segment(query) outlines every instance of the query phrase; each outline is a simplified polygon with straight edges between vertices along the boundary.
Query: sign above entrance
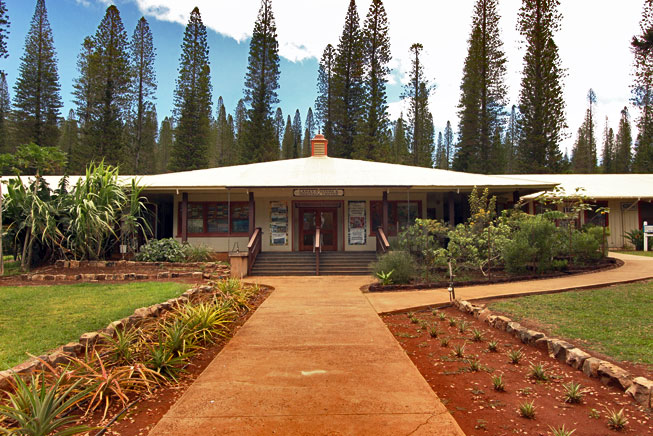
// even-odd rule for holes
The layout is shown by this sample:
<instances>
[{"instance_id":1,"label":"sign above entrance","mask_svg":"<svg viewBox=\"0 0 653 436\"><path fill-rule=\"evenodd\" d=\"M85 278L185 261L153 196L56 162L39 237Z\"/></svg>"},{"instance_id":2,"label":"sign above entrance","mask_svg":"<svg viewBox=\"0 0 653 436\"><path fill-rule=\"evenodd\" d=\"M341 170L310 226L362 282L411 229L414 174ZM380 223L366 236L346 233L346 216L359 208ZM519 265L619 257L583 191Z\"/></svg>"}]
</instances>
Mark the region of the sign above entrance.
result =
<instances>
[{"instance_id":1,"label":"sign above entrance","mask_svg":"<svg viewBox=\"0 0 653 436\"><path fill-rule=\"evenodd\" d=\"M304 188L302 189L296 189L292 192L294 197L339 197L344 196L344 189L332 189L310 188Z\"/></svg>"}]
</instances>

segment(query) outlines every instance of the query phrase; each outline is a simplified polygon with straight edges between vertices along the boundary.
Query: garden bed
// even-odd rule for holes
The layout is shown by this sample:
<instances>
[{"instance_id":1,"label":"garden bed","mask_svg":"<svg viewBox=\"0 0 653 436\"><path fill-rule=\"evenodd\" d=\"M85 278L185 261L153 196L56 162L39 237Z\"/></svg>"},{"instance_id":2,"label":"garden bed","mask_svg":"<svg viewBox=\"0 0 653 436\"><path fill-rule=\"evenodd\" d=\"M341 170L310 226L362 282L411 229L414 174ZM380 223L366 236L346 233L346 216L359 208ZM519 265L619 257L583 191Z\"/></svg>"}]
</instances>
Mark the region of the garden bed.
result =
<instances>
[{"instance_id":1,"label":"garden bed","mask_svg":"<svg viewBox=\"0 0 653 436\"><path fill-rule=\"evenodd\" d=\"M623 408L629 422L621 433L635 435L653 434L653 418L651 411L637 405L629 395L617 388L605 386L597 379L591 378L559 361L550 357L546 351L525 345L511 334L497 330L470 315L464 314L453 308L439 310L444 316L444 320L428 311L417 312L412 320L405 313L383 316L388 327L425 378L468 436L485 435L495 436L518 434L549 435L551 427L560 428L563 424L567 430L576 429L575 436L589 435L594 436L618 434L607 426L608 410L617 411ZM564 401L565 385L572 381L581 384L586 390L581 404L569 404ZM530 377L530 364L544 364L549 381L537 381ZM521 404L533 401L535 406L535 419L527 419L520 416L518 409ZM492 376L502 375L506 392L494 391ZM519 364L511 364L507 352L521 350L523 354ZM455 357L451 351L464 344L463 357ZM472 333L474 329L481 333L483 341L474 342ZM497 352L488 351L488 341L497 341ZM478 360L480 367L478 371L472 370L470 363ZM432 339L428 328L435 328L439 336ZM447 348L441 345L441 338L448 338L449 342ZM461 321L465 321L465 332L460 332ZM450 318L456 324L450 325Z\"/></svg>"},{"instance_id":2,"label":"garden bed","mask_svg":"<svg viewBox=\"0 0 653 436\"><path fill-rule=\"evenodd\" d=\"M604 258L592 265L582 266L572 266L563 271L553 271L541 274L512 275L502 270L493 271L491 277L484 276L479 272L466 272L464 279L456 279L454 283L456 287L460 287L504 283L564 277L572 275L591 273L612 269L620 267L624 264L621 260L613 258ZM422 290L440 288L446 288L450 285L448 280L425 283L416 282L408 284L383 285L379 283L371 284L367 290L370 292L385 292L415 290Z\"/></svg>"},{"instance_id":3,"label":"garden bed","mask_svg":"<svg viewBox=\"0 0 653 436\"><path fill-rule=\"evenodd\" d=\"M146 262L124 261L86 261L82 262L68 261L36 268L28 274L9 276L0 278L0 286L32 284L57 284L83 281L84 282L107 281L115 282L135 280L166 281L170 280L191 283L207 279L220 279L228 277L230 273L229 265L221 262L189 263Z\"/></svg>"}]
</instances>

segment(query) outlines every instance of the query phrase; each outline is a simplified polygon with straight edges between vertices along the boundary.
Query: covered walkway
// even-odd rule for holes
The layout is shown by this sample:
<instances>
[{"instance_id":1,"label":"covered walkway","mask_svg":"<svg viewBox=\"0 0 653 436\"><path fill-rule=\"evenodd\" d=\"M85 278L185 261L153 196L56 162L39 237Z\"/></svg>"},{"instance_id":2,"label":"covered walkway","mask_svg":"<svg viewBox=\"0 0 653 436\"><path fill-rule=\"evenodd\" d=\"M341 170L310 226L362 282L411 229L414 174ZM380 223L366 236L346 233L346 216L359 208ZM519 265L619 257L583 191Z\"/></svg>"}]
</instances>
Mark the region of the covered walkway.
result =
<instances>
[{"instance_id":1,"label":"covered walkway","mask_svg":"<svg viewBox=\"0 0 653 436\"><path fill-rule=\"evenodd\" d=\"M464 436L458 425L434 393L384 324L359 288L372 280L368 277L326 277L256 278L262 283L274 286L275 290L152 431L150 436L217 435L418 435Z\"/></svg>"}]
</instances>

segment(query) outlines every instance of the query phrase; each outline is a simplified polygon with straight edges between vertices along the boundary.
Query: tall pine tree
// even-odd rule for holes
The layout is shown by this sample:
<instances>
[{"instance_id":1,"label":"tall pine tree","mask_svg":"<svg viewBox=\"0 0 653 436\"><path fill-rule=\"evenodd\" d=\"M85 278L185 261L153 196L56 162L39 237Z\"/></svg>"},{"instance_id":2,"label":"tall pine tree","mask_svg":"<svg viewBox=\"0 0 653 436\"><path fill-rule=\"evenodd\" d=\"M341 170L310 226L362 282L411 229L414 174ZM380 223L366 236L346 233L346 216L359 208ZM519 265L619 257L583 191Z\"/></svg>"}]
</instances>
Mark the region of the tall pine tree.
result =
<instances>
[{"instance_id":1,"label":"tall pine tree","mask_svg":"<svg viewBox=\"0 0 653 436\"><path fill-rule=\"evenodd\" d=\"M518 171L518 150L520 135L520 127L518 110L516 105L513 105L507 123L504 136L504 147L506 155L506 165L505 170L507 174L512 174Z\"/></svg>"},{"instance_id":2,"label":"tall pine tree","mask_svg":"<svg viewBox=\"0 0 653 436\"><path fill-rule=\"evenodd\" d=\"M9 56L7 48L7 42L9 31L10 23L5 2L4 0L0 0L0 58L6 58Z\"/></svg>"},{"instance_id":3,"label":"tall pine tree","mask_svg":"<svg viewBox=\"0 0 653 436\"><path fill-rule=\"evenodd\" d=\"M391 59L388 20L382 0L372 0L363 28L362 35L363 57L365 66L364 79L364 105L361 122L356 135L354 157L369 160L387 160L382 155L387 153L387 129L389 123L387 109L386 85L390 69L388 65Z\"/></svg>"},{"instance_id":4,"label":"tall pine tree","mask_svg":"<svg viewBox=\"0 0 653 436\"><path fill-rule=\"evenodd\" d=\"M453 130L450 121L447 121L446 126L444 131L443 142L444 152L445 158L443 164L447 165L442 169L450 169L451 167L453 157L455 153L455 149L454 138Z\"/></svg>"},{"instance_id":5,"label":"tall pine tree","mask_svg":"<svg viewBox=\"0 0 653 436\"><path fill-rule=\"evenodd\" d=\"M640 114L637 124L639 131L635 146L635 151L632 168L632 172L641 173L650 172L653 167L653 44L650 37L653 33L653 0L645 0L640 26L641 35L633 38L631 45L634 56L634 82L632 86L633 102L635 106L639 108Z\"/></svg>"},{"instance_id":6,"label":"tall pine tree","mask_svg":"<svg viewBox=\"0 0 653 436\"><path fill-rule=\"evenodd\" d=\"M560 0L523 0L518 19L518 28L526 44L520 94L519 110L521 119L521 135L519 145L519 170L523 173L555 173L561 171L562 155L559 148L566 127L562 80L564 75L554 35L559 28L562 17L558 10Z\"/></svg>"},{"instance_id":7,"label":"tall pine tree","mask_svg":"<svg viewBox=\"0 0 653 436\"><path fill-rule=\"evenodd\" d=\"M318 81L317 85L318 93L315 103L317 122L319 128L327 140L332 141L333 137L333 118L335 105L334 82L334 74L336 52L332 45L328 44L324 51L319 64L318 73Z\"/></svg>"},{"instance_id":8,"label":"tall pine tree","mask_svg":"<svg viewBox=\"0 0 653 436\"><path fill-rule=\"evenodd\" d=\"M161 123L155 156L156 166L156 173L165 173L168 167L170 156L174 141L174 135L173 122L170 117L165 117Z\"/></svg>"},{"instance_id":9,"label":"tall pine tree","mask_svg":"<svg viewBox=\"0 0 653 436\"><path fill-rule=\"evenodd\" d=\"M294 153L295 137L291 119L289 114L288 115L281 147L281 159L292 159Z\"/></svg>"},{"instance_id":10,"label":"tall pine tree","mask_svg":"<svg viewBox=\"0 0 653 436\"><path fill-rule=\"evenodd\" d=\"M302 125L300 112L297 108L292 123L294 143L292 153L292 158L301 157L302 149Z\"/></svg>"},{"instance_id":11,"label":"tall pine tree","mask_svg":"<svg viewBox=\"0 0 653 436\"><path fill-rule=\"evenodd\" d=\"M58 124L62 105L56 56L51 28L48 20L45 0L37 0L36 7L26 39L24 51L19 68L19 74L14 89L14 113L16 132L16 140L20 145L32 142L42 146L52 147L57 145L59 133Z\"/></svg>"},{"instance_id":12,"label":"tall pine tree","mask_svg":"<svg viewBox=\"0 0 653 436\"><path fill-rule=\"evenodd\" d=\"M275 132L272 116L272 107L279 102L277 92L280 73L277 34L275 21L271 5L271 0L261 0L261 4L255 24L250 45L248 64L248 68L245 79L245 102L250 105L246 124L244 141L241 152L245 162L259 162L277 159L278 154L278 143L274 136Z\"/></svg>"},{"instance_id":13,"label":"tall pine tree","mask_svg":"<svg viewBox=\"0 0 653 436\"><path fill-rule=\"evenodd\" d=\"M406 122L403 117L403 112L395 122L393 127L391 149L391 155L385 160L388 162L398 164L408 164L410 155L409 148L409 140L406 126Z\"/></svg>"},{"instance_id":14,"label":"tall pine tree","mask_svg":"<svg viewBox=\"0 0 653 436\"><path fill-rule=\"evenodd\" d=\"M175 114L177 118L177 125L175 131L175 141L170 156L169 169L173 171L180 171L204 168L208 167L211 112L212 108L209 57L206 28L202 21L199 10L196 6L191 13L190 18L185 30L180 61L179 74L176 85L175 96Z\"/></svg>"},{"instance_id":15,"label":"tall pine tree","mask_svg":"<svg viewBox=\"0 0 653 436\"><path fill-rule=\"evenodd\" d=\"M313 113L312 108L309 107L307 113L305 121L305 130L304 135L302 157L309 157L311 154L311 140L315 134L315 121Z\"/></svg>"},{"instance_id":16,"label":"tall pine tree","mask_svg":"<svg viewBox=\"0 0 653 436\"><path fill-rule=\"evenodd\" d=\"M5 72L0 70L0 153L7 153L15 151L10 148L10 142L9 138L10 134L10 121L9 117L11 108L11 103Z\"/></svg>"},{"instance_id":17,"label":"tall pine tree","mask_svg":"<svg viewBox=\"0 0 653 436\"><path fill-rule=\"evenodd\" d=\"M578 131L578 136L572 154L571 162L573 171L576 173L590 174L596 172L597 162L597 155L596 140L594 132L595 128L594 115L594 106L596 102L596 96L593 90L590 89L587 96L588 102L588 107L584 121Z\"/></svg>"},{"instance_id":18,"label":"tall pine tree","mask_svg":"<svg viewBox=\"0 0 653 436\"><path fill-rule=\"evenodd\" d=\"M615 172L623 174L631 172L631 163L632 155L631 151L632 145L632 132L628 108L624 107L621 113L616 139L615 147L614 168Z\"/></svg>"},{"instance_id":19,"label":"tall pine tree","mask_svg":"<svg viewBox=\"0 0 653 436\"><path fill-rule=\"evenodd\" d=\"M124 127L130 105L131 93L131 72L127 36L118 9L113 5L108 7L104 16L93 38L85 38L78 62L80 77L76 80L74 95L78 115L83 132L78 159L86 161L93 159L104 159L106 163L115 165L125 161L124 144Z\"/></svg>"},{"instance_id":20,"label":"tall pine tree","mask_svg":"<svg viewBox=\"0 0 653 436\"><path fill-rule=\"evenodd\" d=\"M423 48L422 44L416 43L410 47L411 55L411 69L409 73L409 82L405 85L402 97L408 100L409 109L408 113L409 129L409 135L411 139L411 144L412 164L418 166L431 167L434 148L433 137L432 117L429 111L428 104L431 88L425 76L423 66L421 62L420 55Z\"/></svg>"},{"instance_id":21,"label":"tall pine tree","mask_svg":"<svg viewBox=\"0 0 653 436\"><path fill-rule=\"evenodd\" d=\"M70 158L75 154L79 146L79 130L77 121L75 117L75 112L71 109L66 120L63 121L58 145L61 151L65 152L69 157L66 164L66 173L80 173L82 168L72 168L72 162Z\"/></svg>"},{"instance_id":22,"label":"tall pine tree","mask_svg":"<svg viewBox=\"0 0 653 436\"><path fill-rule=\"evenodd\" d=\"M505 84L506 60L499 29L498 0L477 0L472 21L472 29L468 44L468 53L464 64L459 107L459 135L458 152L454 161L454 169L461 171L479 172L487 174L499 172L497 168L492 166L501 161L502 145L496 143L496 131L502 127L507 89Z\"/></svg>"},{"instance_id":23,"label":"tall pine tree","mask_svg":"<svg viewBox=\"0 0 653 436\"><path fill-rule=\"evenodd\" d=\"M363 42L355 0L350 0L343 29L336 52L334 68L333 87L334 106L332 111L333 129L333 137L329 145L330 154L336 157L351 158L354 150L354 139L358 131L364 104L365 92L363 78L364 73Z\"/></svg>"},{"instance_id":24,"label":"tall pine tree","mask_svg":"<svg viewBox=\"0 0 653 436\"><path fill-rule=\"evenodd\" d=\"M144 148L152 146L151 138L147 139L147 147L144 135L144 131L149 121L151 129L151 120L146 119L148 112L155 111L153 103L157 86L154 64L155 58L155 51L152 33L146 19L141 17L134 31L131 42L131 62L133 70L132 85L134 108L133 120L134 128L131 153L133 171L137 174L143 174L145 167L151 167L151 160L144 160L142 154ZM151 149L146 153L151 154Z\"/></svg>"},{"instance_id":25,"label":"tall pine tree","mask_svg":"<svg viewBox=\"0 0 653 436\"><path fill-rule=\"evenodd\" d=\"M279 147L280 149L280 146L285 125L284 120L282 109L278 107L275 112L274 123L275 135L278 141Z\"/></svg>"},{"instance_id":26,"label":"tall pine tree","mask_svg":"<svg viewBox=\"0 0 653 436\"><path fill-rule=\"evenodd\" d=\"M609 127L609 121L607 116L606 116L604 129L603 134L603 139L602 162L601 168L603 173L614 173L614 157L615 151L614 134L613 129Z\"/></svg>"}]
</instances>

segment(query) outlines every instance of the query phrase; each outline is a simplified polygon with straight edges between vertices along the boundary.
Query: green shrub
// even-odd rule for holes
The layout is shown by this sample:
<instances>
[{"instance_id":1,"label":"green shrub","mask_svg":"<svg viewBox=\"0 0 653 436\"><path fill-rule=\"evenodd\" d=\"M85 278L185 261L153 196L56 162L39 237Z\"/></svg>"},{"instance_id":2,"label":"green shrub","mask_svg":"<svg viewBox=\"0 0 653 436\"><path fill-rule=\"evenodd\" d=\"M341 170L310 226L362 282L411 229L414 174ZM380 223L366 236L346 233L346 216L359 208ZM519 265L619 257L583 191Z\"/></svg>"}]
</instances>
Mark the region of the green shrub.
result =
<instances>
[{"instance_id":1,"label":"green shrub","mask_svg":"<svg viewBox=\"0 0 653 436\"><path fill-rule=\"evenodd\" d=\"M184 248L182 246L179 242L172 238L156 240L154 238L141 247L140 252L136 254L135 258L137 261L156 262L182 262L185 258Z\"/></svg>"},{"instance_id":2,"label":"green shrub","mask_svg":"<svg viewBox=\"0 0 653 436\"><path fill-rule=\"evenodd\" d=\"M590 263L596 261L602 257L601 248L601 240L602 236L601 234L597 240L594 230L587 232L574 232L572 236L572 246L574 263Z\"/></svg>"},{"instance_id":3,"label":"green shrub","mask_svg":"<svg viewBox=\"0 0 653 436\"><path fill-rule=\"evenodd\" d=\"M182 249L184 257L184 262L206 262L211 260L211 250L207 246L203 245L199 245L183 244Z\"/></svg>"},{"instance_id":4,"label":"green shrub","mask_svg":"<svg viewBox=\"0 0 653 436\"><path fill-rule=\"evenodd\" d=\"M643 250L643 246L644 238L643 230L639 229L635 229L625 233L624 237L629 240L629 241L635 248L635 250L639 251Z\"/></svg>"},{"instance_id":5,"label":"green shrub","mask_svg":"<svg viewBox=\"0 0 653 436\"><path fill-rule=\"evenodd\" d=\"M410 283L415 277L415 267L413 259L408 253L401 251L391 251L380 258L373 266L374 273L377 275L389 271L393 271L392 278L395 284L403 284Z\"/></svg>"},{"instance_id":6,"label":"green shrub","mask_svg":"<svg viewBox=\"0 0 653 436\"><path fill-rule=\"evenodd\" d=\"M516 231L511 240L506 243L503 250L503 255L507 272L513 273L522 273L528 270L529 267L535 267L539 273L549 271L552 267L554 258L560 249L560 245L559 230L552 221L543 216L538 215L526 218L520 222L518 231Z\"/></svg>"}]
</instances>

